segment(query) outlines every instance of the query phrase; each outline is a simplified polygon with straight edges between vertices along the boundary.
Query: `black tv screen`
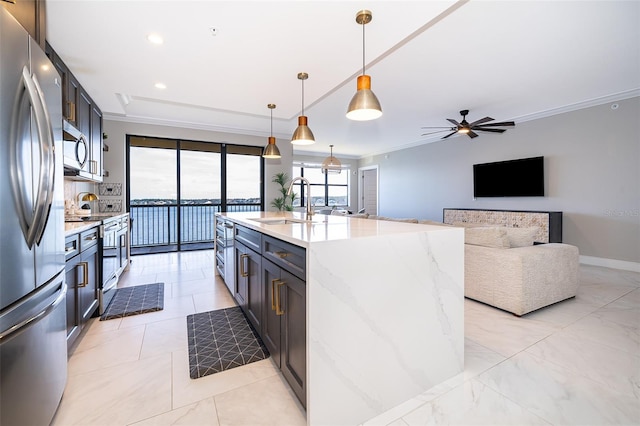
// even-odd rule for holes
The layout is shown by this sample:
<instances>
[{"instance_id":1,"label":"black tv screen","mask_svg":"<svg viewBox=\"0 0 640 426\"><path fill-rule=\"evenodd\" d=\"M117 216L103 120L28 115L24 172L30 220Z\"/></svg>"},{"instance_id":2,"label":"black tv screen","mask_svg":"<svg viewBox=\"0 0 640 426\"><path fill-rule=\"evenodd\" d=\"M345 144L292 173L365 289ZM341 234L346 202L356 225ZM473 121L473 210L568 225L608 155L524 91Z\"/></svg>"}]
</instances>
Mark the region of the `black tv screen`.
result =
<instances>
[{"instance_id":1,"label":"black tv screen","mask_svg":"<svg viewBox=\"0 0 640 426\"><path fill-rule=\"evenodd\" d=\"M481 197L508 197L531 196L544 196L544 157L533 157L528 158L497 162L480 164L473 165L474 187L474 198Z\"/></svg>"}]
</instances>

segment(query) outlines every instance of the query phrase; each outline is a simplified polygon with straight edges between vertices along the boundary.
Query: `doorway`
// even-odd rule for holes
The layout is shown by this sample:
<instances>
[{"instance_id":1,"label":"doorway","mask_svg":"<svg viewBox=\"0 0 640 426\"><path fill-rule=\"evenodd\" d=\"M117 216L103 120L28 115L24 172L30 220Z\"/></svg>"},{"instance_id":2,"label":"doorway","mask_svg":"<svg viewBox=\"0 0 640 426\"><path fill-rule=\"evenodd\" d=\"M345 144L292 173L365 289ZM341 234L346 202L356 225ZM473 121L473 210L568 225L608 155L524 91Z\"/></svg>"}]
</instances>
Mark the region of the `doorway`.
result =
<instances>
[{"instance_id":1,"label":"doorway","mask_svg":"<svg viewBox=\"0 0 640 426\"><path fill-rule=\"evenodd\" d=\"M358 206L359 211L363 211L371 215L378 215L378 166L376 165L359 168L359 180L358 193L360 194Z\"/></svg>"}]
</instances>

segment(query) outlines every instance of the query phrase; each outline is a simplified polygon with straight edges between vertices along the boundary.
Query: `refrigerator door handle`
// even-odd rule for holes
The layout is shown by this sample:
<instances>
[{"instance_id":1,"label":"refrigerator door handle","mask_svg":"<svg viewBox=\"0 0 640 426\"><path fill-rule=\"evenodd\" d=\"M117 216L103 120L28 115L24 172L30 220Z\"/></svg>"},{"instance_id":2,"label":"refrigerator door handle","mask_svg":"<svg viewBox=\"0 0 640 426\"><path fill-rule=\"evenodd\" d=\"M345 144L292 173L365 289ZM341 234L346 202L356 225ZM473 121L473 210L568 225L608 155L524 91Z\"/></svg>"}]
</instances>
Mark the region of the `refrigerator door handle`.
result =
<instances>
[{"instance_id":1,"label":"refrigerator door handle","mask_svg":"<svg viewBox=\"0 0 640 426\"><path fill-rule=\"evenodd\" d=\"M65 282L61 287L59 296L50 304L36 314L7 329L0 332L0 343L26 330L30 326L47 316L51 312L64 300L66 299L67 286Z\"/></svg>"},{"instance_id":2,"label":"refrigerator door handle","mask_svg":"<svg viewBox=\"0 0 640 426\"><path fill-rule=\"evenodd\" d=\"M52 198L52 191L45 187L49 175L48 170L42 170L52 162L52 152L44 147L43 141L53 136L47 130L47 121L46 111L37 87L29 72L28 68L24 65L20 83L24 88L17 100L16 114L14 116L11 145L11 171L10 175L12 187L17 206L19 221L28 247L32 248L34 244L41 236L45 224L42 218L47 199ZM25 91L34 115L38 137L39 158L37 186L35 192L36 201L33 203L27 191L33 191L31 185L27 184L25 175L30 170L23 170L18 157L21 151L24 140L17 130L23 126L23 120L29 120L23 113Z\"/></svg>"},{"instance_id":3,"label":"refrigerator door handle","mask_svg":"<svg viewBox=\"0 0 640 426\"><path fill-rule=\"evenodd\" d=\"M42 198L38 197L37 200L35 222L36 230L35 241L39 244L44 233L48 219L50 209L53 201L55 168L53 129L46 105L43 92L35 75L33 74L32 79L37 97L37 103L39 108L34 107L39 138L40 158L40 183L39 194L45 194Z\"/></svg>"}]
</instances>

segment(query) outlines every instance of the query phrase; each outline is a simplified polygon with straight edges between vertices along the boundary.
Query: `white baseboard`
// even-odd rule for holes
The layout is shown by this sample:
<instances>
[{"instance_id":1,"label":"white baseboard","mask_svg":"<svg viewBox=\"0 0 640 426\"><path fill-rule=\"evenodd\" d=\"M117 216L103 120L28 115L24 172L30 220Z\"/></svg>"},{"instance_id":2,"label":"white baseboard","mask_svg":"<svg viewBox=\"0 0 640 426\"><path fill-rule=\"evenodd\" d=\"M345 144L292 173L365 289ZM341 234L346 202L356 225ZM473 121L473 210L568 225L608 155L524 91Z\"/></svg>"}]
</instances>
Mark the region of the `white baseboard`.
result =
<instances>
[{"instance_id":1,"label":"white baseboard","mask_svg":"<svg viewBox=\"0 0 640 426\"><path fill-rule=\"evenodd\" d=\"M587 256L580 255L579 259L582 264L605 267L636 272L640 272L640 263L638 262L623 261L619 260Z\"/></svg>"}]
</instances>

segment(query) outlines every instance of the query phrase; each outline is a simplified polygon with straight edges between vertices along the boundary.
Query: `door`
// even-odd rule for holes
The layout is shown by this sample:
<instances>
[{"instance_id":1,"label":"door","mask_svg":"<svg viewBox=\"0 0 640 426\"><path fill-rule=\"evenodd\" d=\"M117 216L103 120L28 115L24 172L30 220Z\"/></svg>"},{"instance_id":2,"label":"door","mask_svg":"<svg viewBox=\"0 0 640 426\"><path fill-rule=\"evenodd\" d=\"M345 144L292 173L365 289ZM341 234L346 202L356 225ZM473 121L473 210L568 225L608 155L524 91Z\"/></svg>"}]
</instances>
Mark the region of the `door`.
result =
<instances>
[{"instance_id":1,"label":"door","mask_svg":"<svg viewBox=\"0 0 640 426\"><path fill-rule=\"evenodd\" d=\"M78 295L78 314L80 322L83 326L91 317L98 307L98 281L99 273L98 266L99 264L98 245L95 245L90 248L82 252L80 256L81 260L78 268L80 273L77 293Z\"/></svg>"},{"instance_id":2,"label":"door","mask_svg":"<svg viewBox=\"0 0 640 426\"><path fill-rule=\"evenodd\" d=\"M44 186L50 186L52 191L50 200L44 200L48 204L43 207L43 213L42 217L44 230L35 247L36 257L36 286L43 285L64 269L65 260L64 245L65 236L64 231L64 206L63 165L62 119L61 90L61 80L55 68L45 54L34 41L30 39L31 65L32 73L37 84L41 89L48 115L48 131L53 139L50 144L42 140L45 158L49 155L52 159L51 168L42 171L49 175Z\"/></svg>"},{"instance_id":3,"label":"door","mask_svg":"<svg viewBox=\"0 0 640 426\"><path fill-rule=\"evenodd\" d=\"M375 167L371 168L360 169L361 181L359 187L359 193L361 194L359 206L359 210L363 209L367 213L374 215L378 215L378 170L376 165Z\"/></svg>"},{"instance_id":4,"label":"door","mask_svg":"<svg viewBox=\"0 0 640 426\"><path fill-rule=\"evenodd\" d=\"M280 279L280 267L263 258L262 265L263 309L262 339L273 360L280 369L281 365L281 318L276 311L276 302L275 298L276 292L276 286Z\"/></svg>"},{"instance_id":5,"label":"door","mask_svg":"<svg viewBox=\"0 0 640 426\"><path fill-rule=\"evenodd\" d=\"M236 288L236 300L256 330L260 332L262 320L262 310L261 271L261 255L255 252L237 241L235 243L237 269Z\"/></svg>"},{"instance_id":6,"label":"door","mask_svg":"<svg viewBox=\"0 0 640 426\"><path fill-rule=\"evenodd\" d=\"M281 279L276 285L276 296L280 299L278 303L282 306L281 311L282 316L281 331L281 370L288 383L303 405L306 406L306 287L305 282L284 270L281 270Z\"/></svg>"},{"instance_id":7,"label":"door","mask_svg":"<svg viewBox=\"0 0 640 426\"><path fill-rule=\"evenodd\" d=\"M28 36L24 30L5 10L1 8L0 21L0 62L2 66L2 77L0 81L0 197L0 233L3 239L0 249L0 310L49 281L64 268L64 222L62 178L62 156L55 153L61 153L61 112L60 83L58 74L42 50Z\"/></svg>"}]
</instances>

